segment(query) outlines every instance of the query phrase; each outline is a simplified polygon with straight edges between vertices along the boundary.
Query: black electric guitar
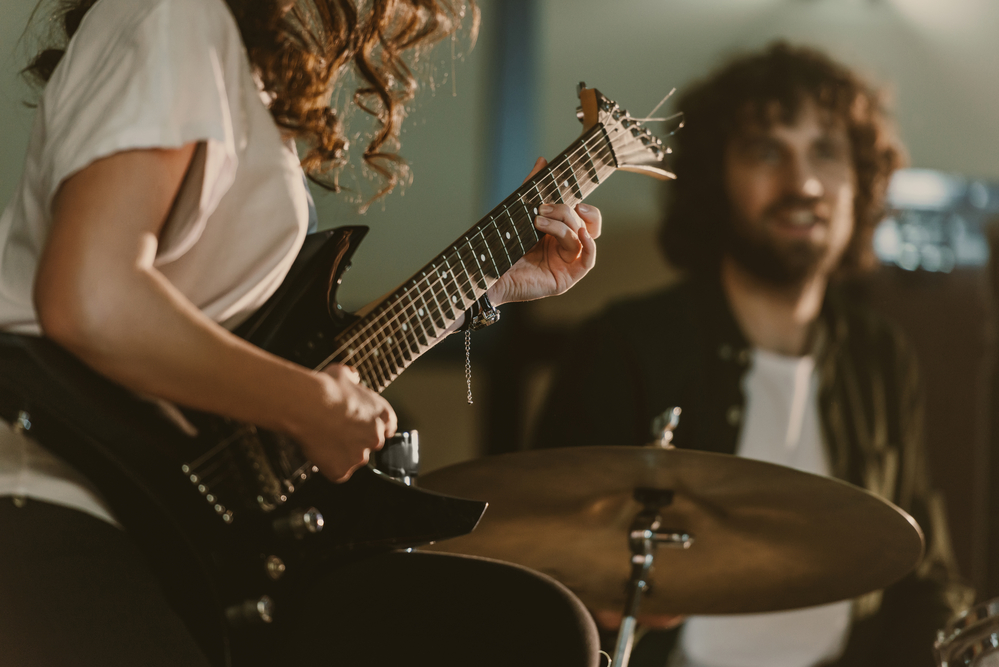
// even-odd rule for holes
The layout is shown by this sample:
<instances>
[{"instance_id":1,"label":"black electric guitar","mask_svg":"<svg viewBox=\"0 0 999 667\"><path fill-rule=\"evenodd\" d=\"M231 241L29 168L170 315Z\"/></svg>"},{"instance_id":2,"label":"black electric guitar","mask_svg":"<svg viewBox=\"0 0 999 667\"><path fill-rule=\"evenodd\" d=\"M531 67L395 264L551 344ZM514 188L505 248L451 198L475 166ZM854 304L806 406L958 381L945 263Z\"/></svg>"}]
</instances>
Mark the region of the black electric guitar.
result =
<instances>
[{"instance_id":1,"label":"black electric guitar","mask_svg":"<svg viewBox=\"0 0 999 667\"><path fill-rule=\"evenodd\" d=\"M0 334L0 415L84 472L100 489L125 527L145 548L165 582L165 588L208 654L218 664L252 664L253 647L265 626L324 566L388 549L409 547L471 532L485 508L483 503L445 497L404 485L370 467L359 470L348 483L336 485L324 479L289 437L212 415L144 400L98 375L45 338ZM343 312L336 300L336 285L367 228L347 227L309 236L286 280L270 300L236 331L239 335L266 350L313 369L335 362L355 366L366 386L380 392L428 348L477 299L542 238L532 224L541 203L577 204L618 168L665 178L673 176L657 167L666 152L661 142L610 100L580 84L582 136L404 284L361 317Z\"/></svg>"}]
</instances>

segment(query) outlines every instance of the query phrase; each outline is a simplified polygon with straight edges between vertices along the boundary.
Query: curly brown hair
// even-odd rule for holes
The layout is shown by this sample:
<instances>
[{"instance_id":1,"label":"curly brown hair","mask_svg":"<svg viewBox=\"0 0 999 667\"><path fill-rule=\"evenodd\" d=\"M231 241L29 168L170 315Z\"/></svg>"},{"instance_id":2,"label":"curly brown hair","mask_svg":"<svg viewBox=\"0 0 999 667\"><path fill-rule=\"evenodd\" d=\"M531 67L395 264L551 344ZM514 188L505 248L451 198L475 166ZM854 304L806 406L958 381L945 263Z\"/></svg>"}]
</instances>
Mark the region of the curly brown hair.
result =
<instances>
[{"instance_id":1,"label":"curly brown hair","mask_svg":"<svg viewBox=\"0 0 999 667\"><path fill-rule=\"evenodd\" d=\"M904 163L904 152L885 110L882 94L845 67L814 50L778 42L759 53L738 58L688 90L676 103L684 115L684 126L674 141L677 154L674 166L678 179L672 186L658 238L662 252L672 265L695 274L717 274L730 222L730 208L724 184L723 161L728 142L752 125L770 126L775 121L792 124L808 99L844 123L850 140L858 188L854 201L855 231L839 265L840 272L870 268L875 262L872 245L873 231L885 214L885 197L890 175Z\"/></svg>"},{"instance_id":2,"label":"curly brown hair","mask_svg":"<svg viewBox=\"0 0 999 667\"><path fill-rule=\"evenodd\" d=\"M351 102L376 120L376 126L362 156L365 164L382 178L383 183L372 199L385 195L408 176L408 166L397 153L401 125L418 85L407 58L455 33L470 14L470 39L474 44L480 13L472 0L225 0L237 21L250 60L272 100L270 111L276 123L308 148L301 164L317 184L338 192L337 168L345 164L348 141L342 120L330 103L331 93L351 65L359 81ZM61 41L68 41L77 30L85 14L98 0L63 0L54 18L62 27ZM60 46L49 46L36 55L23 72L44 84L66 51Z\"/></svg>"}]
</instances>

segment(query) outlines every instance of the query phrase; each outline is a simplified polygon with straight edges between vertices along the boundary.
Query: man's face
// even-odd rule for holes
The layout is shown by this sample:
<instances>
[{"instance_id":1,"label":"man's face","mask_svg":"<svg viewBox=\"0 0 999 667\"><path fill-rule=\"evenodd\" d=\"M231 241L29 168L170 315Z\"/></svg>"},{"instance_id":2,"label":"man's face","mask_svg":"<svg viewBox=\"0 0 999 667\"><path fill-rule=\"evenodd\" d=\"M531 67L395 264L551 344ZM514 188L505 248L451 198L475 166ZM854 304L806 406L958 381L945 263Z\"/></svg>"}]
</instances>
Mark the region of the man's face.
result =
<instances>
[{"instance_id":1,"label":"man's face","mask_svg":"<svg viewBox=\"0 0 999 667\"><path fill-rule=\"evenodd\" d=\"M828 274L836 268L853 234L856 179L850 142L845 126L808 100L802 106L798 116L790 126L774 122L770 127L749 127L729 143L724 157L725 183L732 215L727 255L750 273L770 282L782 285L796 284L816 274Z\"/></svg>"}]
</instances>

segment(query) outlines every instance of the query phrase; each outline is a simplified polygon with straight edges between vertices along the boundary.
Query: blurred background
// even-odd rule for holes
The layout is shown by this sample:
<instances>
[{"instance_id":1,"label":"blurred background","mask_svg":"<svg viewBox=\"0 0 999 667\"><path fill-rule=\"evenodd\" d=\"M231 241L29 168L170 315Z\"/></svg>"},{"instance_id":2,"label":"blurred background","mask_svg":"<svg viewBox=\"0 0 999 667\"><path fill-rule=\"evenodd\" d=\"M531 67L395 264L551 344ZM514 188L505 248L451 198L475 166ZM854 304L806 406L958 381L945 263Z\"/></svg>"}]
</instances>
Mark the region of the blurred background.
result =
<instances>
[{"instance_id":1,"label":"blurred background","mask_svg":"<svg viewBox=\"0 0 999 667\"><path fill-rule=\"evenodd\" d=\"M991 266L990 242L999 213L999 77L998 2L989 0L479 0L483 25L473 50L467 34L425 56L419 67L424 88L413 105L403 136L402 154L413 168L413 182L361 213L349 197L315 192L322 228L361 223L371 228L338 295L345 308L354 309L396 287L518 186L538 156L554 157L578 136L575 89L579 80L597 88L639 118L647 115L666 93L704 75L731 56L778 39L819 47L886 88L913 167L892 182L892 215L880 228L875 242L883 265L857 292L904 327L920 355L928 397L928 437L935 479L946 491L956 553L963 570L985 599L999 593L999 457L994 455L995 350L992 317L999 272ZM613 299L655 288L676 279L658 255L653 239L666 186L631 173L614 174L589 200L603 210L604 226L597 269L567 296L503 309L503 322L471 337L473 406L466 403L463 342L456 335L427 355L386 391L407 427L420 429L425 471L478 456L521 449L547 385L551 362L572 326ZM36 93L17 75L37 43L21 35L37 0L0 0L0 205L6 204L19 178L33 112L23 104ZM370 183L356 163L340 179L356 194L370 192Z\"/></svg>"}]
</instances>

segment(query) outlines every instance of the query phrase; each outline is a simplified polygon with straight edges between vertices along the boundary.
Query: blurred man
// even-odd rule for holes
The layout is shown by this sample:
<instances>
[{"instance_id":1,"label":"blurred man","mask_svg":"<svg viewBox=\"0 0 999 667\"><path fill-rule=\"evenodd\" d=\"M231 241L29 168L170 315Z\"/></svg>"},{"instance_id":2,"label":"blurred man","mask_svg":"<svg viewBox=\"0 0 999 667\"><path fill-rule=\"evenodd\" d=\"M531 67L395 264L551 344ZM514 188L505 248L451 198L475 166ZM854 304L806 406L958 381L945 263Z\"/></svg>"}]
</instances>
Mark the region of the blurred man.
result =
<instances>
[{"instance_id":1,"label":"blurred man","mask_svg":"<svg viewBox=\"0 0 999 667\"><path fill-rule=\"evenodd\" d=\"M873 266L872 233L881 218L889 176L902 163L903 149L897 144L877 94L852 72L815 51L779 44L734 62L688 91L678 104L687 122L677 138L677 175L659 241L668 260L687 274L683 281L661 292L613 305L581 328L559 369L536 435L537 446L643 445L651 441L650 423L669 406L682 406L683 413L674 441L679 447L745 456L849 481L898 504L917 519L928 537L926 557L915 573L888 589L853 600L798 611L742 616L688 618L679 632L645 638L631 664L664 664L700 667L851 665L933 665L931 647L935 632L966 599L968 590L958 583L940 499L929 485L922 439L922 397L913 354L894 329L866 309L848 301L836 286L838 276Z\"/></svg>"}]
</instances>

